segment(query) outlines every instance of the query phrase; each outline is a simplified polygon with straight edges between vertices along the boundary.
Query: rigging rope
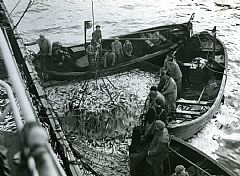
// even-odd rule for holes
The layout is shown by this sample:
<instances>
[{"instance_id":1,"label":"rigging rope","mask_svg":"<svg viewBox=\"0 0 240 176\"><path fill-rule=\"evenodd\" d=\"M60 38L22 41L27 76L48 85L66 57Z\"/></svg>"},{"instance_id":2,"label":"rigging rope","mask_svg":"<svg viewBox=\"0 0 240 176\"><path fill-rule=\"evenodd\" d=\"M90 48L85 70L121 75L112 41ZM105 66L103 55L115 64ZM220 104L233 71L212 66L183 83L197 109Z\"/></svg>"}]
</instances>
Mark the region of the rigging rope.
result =
<instances>
[{"instance_id":1,"label":"rigging rope","mask_svg":"<svg viewBox=\"0 0 240 176\"><path fill-rule=\"evenodd\" d=\"M16 29L16 28L20 23L27 11L31 8L34 3L34 0L30 0L25 10L19 20L13 28L13 30Z\"/></svg>"},{"instance_id":2,"label":"rigging rope","mask_svg":"<svg viewBox=\"0 0 240 176\"><path fill-rule=\"evenodd\" d=\"M14 7L9 14L10 17L12 13L16 8L22 0L19 0Z\"/></svg>"}]
</instances>

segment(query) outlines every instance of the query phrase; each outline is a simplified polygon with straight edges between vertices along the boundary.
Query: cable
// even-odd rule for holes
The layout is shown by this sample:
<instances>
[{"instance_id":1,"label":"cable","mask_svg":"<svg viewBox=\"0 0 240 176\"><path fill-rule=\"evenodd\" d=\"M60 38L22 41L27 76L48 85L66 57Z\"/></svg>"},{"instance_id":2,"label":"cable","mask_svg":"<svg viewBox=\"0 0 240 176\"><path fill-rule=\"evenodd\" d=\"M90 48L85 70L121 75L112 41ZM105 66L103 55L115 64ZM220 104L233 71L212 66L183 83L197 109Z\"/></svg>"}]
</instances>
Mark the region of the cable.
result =
<instances>
[{"instance_id":1,"label":"cable","mask_svg":"<svg viewBox=\"0 0 240 176\"><path fill-rule=\"evenodd\" d=\"M12 13L16 8L22 0L19 0L14 7L9 14L9 18L10 17Z\"/></svg>"},{"instance_id":2,"label":"cable","mask_svg":"<svg viewBox=\"0 0 240 176\"><path fill-rule=\"evenodd\" d=\"M25 10L19 20L13 28L13 30L16 29L16 28L19 24L26 13L31 7L34 3L34 1L30 0Z\"/></svg>"}]
</instances>

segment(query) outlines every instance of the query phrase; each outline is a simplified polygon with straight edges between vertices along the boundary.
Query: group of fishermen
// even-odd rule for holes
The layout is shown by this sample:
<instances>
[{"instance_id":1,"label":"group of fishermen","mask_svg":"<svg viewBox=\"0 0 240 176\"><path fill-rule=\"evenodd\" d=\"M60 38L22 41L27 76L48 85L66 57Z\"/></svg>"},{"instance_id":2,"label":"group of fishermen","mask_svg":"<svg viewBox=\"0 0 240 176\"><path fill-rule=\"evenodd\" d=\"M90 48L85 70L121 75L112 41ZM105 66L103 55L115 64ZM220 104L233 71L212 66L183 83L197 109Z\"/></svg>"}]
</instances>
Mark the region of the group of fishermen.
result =
<instances>
[{"instance_id":1,"label":"group of fishermen","mask_svg":"<svg viewBox=\"0 0 240 176\"><path fill-rule=\"evenodd\" d=\"M100 28L99 24L98 26L97 24L96 29L92 34L92 39L90 45L88 45L86 49L86 53L88 54L88 59L90 68L93 68L93 64L95 63L99 64L99 56L103 55L103 65L105 69L107 67L107 63L110 62L112 67L113 66L115 66L117 62L118 63L122 62L123 58L127 58L127 59L131 58L133 49L132 43L128 40L127 39L123 45L122 44L119 40L121 40L117 37L114 39L116 40L111 43L111 50L109 49L106 50L104 54L103 53L102 48L102 36Z\"/></svg>"},{"instance_id":2,"label":"group of fishermen","mask_svg":"<svg viewBox=\"0 0 240 176\"><path fill-rule=\"evenodd\" d=\"M51 60L57 63L57 66L62 66L65 61L69 61L71 59L70 55L65 47L62 46L61 42L55 42L51 44L50 40L46 38L43 34L40 34L38 39L35 41L28 43L23 44L26 46L29 46L37 44L38 44L40 50L39 51L38 55L40 60L40 64L42 68L45 68L48 63L49 65L49 61Z\"/></svg>"},{"instance_id":3,"label":"group of fishermen","mask_svg":"<svg viewBox=\"0 0 240 176\"><path fill-rule=\"evenodd\" d=\"M174 111L176 111L176 103L177 97L181 97L182 74L180 69L174 57L174 53L170 53L166 58L164 62L164 66L160 70L160 81L158 86L152 86L146 100L144 110L142 116L141 131L141 135L140 142L143 147L143 152L146 154L145 159L145 164L144 175L153 176L163 176L163 162L167 159L168 155L168 149L170 141L168 131L166 127L171 118L174 119ZM188 175L185 171L181 176L186 176ZM175 169L178 170L180 166Z\"/></svg>"},{"instance_id":4,"label":"group of fishermen","mask_svg":"<svg viewBox=\"0 0 240 176\"><path fill-rule=\"evenodd\" d=\"M108 62L111 62L111 66L115 66L117 62L118 63L122 62L123 58L130 59L132 56L133 47L131 42L127 39L123 45L119 40L121 40L117 37L114 39L116 40L111 43L111 50L107 49L104 54L103 54L102 45L102 36L101 32L100 27L98 24L95 31L92 34L92 38L91 42L86 48L86 52L88 56L89 67L92 71L94 66L99 66L100 62L99 57L103 55L103 63L104 68L106 68ZM50 40L46 38L43 34L39 34L39 39L33 42L27 43L24 45L27 46L38 44L40 50L39 52L40 64L42 68L45 68L47 62L50 58L56 62L57 62L57 66L61 66L66 60L70 60L71 58L65 47L64 48L60 42L55 42L51 44Z\"/></svg>"}]
</instances>

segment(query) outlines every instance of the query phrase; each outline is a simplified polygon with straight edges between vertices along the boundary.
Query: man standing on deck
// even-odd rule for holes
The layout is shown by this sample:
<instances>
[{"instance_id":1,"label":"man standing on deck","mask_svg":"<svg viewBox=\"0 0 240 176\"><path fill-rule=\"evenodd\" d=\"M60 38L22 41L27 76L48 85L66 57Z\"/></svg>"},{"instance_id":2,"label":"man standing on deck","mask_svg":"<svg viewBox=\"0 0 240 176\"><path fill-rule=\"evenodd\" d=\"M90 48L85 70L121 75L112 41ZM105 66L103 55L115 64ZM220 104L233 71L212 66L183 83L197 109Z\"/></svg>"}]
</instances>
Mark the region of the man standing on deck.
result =
<instances>
[{"instance_id":1,"label":"man standing on deck","mask_svg":"<svg viewBox=\"0 0 240 176\"><path fill-rule=\"evenodd\" d=\"M176 83L173 78L166 74L166 72L163 68L161 71L160 81L158 87L158 89L162 94L164 96L167 103L169 107L171 112L175 111L176 109L177 90L177 86Z\"/></svg>"},{"instance_id":2,"label":"man standing on deck","mask_svg":"<svg viewBox=\"0 0 240 176\"><path fill-rule=\"evenodd\" d=\"M149 148L147 153L146 162L145 174L143 175L150 176L163 176L163 164L165 160L166 160L168 156L168 152L169 142L170 141L168 132L166 128L164 123L160 120L156 120L154 123L154 136L152 140Z\"/></svg>"},{"instance_id":3,"label":"man standing on deck","mask_svg":"<svg viewBox=\"0 0 240 176\"><path fill-rule=\"evenodd\" d=\"M158 91L157 92L157 88L156 86L152 86L150 89L150 93L149 93L147 98L146 101L145 106L147 109L152 106L155 105L155 100L158 99L161 101L161 104L160 104L164 109L165 105L165 99L163 95Z\"/></svg>"},{"instance_id":4,"label":"man standing on deck","mask_svg":"<svg viewBox=\"0 0 240 176\"><path fill-rule=\"evenodd\" d=\"M29 46L33 45L38 44L38 45L40 49L39 53L40 57L40 63L42 68L45 68L46 66L46 62L47 58L51 57L52 55L52 46L50 41L46 38L45 37L43 34L40 34L39 37L40 38L36 40L36 41L25 44L23 45L28 46Z\"/></svg>"},{"instance_id":5,"label":"man standing on deck","mask_svg":"<svg viewBox=\"0 0 240 176\"><path fill-rule=\"evenodd\" d=\"M164 66L168 75L172 77L176 83L177 87L177 96L180 97L181 97L182 83L182 73L179 66L175 60L173 54L169 54L165 60L164 62Z\"/></svg>"},{"instance_id":6,"label":"man standing on deck","mask_svg":"<svg viewBox=\"0 0 240 176\"><path fill-rule=\"evenodd\" d=\"M96 47L99 46L100 46L100 49L99 53L101 53L101 46L102 48L101 44L102 36L100 28L99 24L98 26L97 24L96 29L92 34L92 42L91 40L92 45L96 51Z\"/></svg>"},{"instance_id":7,"label":"man standing on deck","mask_svg":"<svg viewBox=\"0 0 240 176\"><path fill-rule=\"evenodd\" d=\"M122 45L121 42L120 42L118 37L116 37L114 42L112 42L111 47L112 47L112 51L115 53L118 64L119 63L122 61L123 53Z\"/></svg>"}]
</instances>

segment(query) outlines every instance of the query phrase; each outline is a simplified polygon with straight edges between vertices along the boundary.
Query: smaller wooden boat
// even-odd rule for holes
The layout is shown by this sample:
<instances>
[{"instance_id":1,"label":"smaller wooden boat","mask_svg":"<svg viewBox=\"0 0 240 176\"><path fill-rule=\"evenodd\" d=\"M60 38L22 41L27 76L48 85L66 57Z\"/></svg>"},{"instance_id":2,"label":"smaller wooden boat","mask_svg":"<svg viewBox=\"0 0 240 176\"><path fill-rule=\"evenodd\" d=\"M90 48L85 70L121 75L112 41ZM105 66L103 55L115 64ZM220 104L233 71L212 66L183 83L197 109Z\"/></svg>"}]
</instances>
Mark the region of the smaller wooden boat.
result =
<instances>
[{"instance_id":1,"label":"smaller wooden boat","mask_svg":"<svg viewBox=\"0 0 240 176\"><path fill-rule=\"evenodd\" d=\"M235 174L201 151L187 143L171 135L171 138L169 148L169 155L167 159L164 164L164 176L169 176L173 174L174 170L177 165L183 165L186 169L190 176L209 176L213 175L230 176L235 176ZM145 168L144 166L145 158L146 154L139 152L135 151L141 151L141 145L139 141L139 130L135 129L133 136L136 137L131 145L129 154L130 158L130 168L131 176L142 176Z\"/></svg>"},{"instance_id":2,"label":"smaller wooden boat","mask_svg":"<svg viewBox=\"0 0 240 176\"><path fill-rule=\"evenodd\" d=\"M103 68L103 60L102 56L107 50L111 50L111 44L114 40L114 38L104 39L102 41L102 54L98 57L99 62L93 65L98 65L92 69L89 68L88 58L85 51L86 44L77 45L65 48L68 54L68 57L63 63L59 64L59 62L53 59L49 59L44 69L40 67L39 62L34 62L36 67L37 72L41 75L44 74L46 79L50 80L85 79L89 79L95 76L105 76L115 74L115 73L127 71L134 68L138 68L138 64L144 61L148 63L158 65L162 65L165 57L168 52L175 49L179 46L179 41L183 42L190 37L190 31L192 30L192 26L191 21L187 22L189 23L175 24L164 26L160 26L134 32L129 34L117 36L123 45L125 40L129 40L133 46L133 52L130 58L124 57L121 62L117 62L115 66Z\"/></svg>"},{"instance_id":3,"label":"smaller wooden boat","mask_svg":"<svg viewBox=\"0 0 240 176\"><path fill-rule=\"evenodd\" d=\"M175 113L176 121L168 124L168 129L170 133L182 139L187 139L191 137L202 129L210 120L218 110L220 105L223 100L223 96L225 85L226 85L228 60L227 53L226 49L222 42L207 32L202 32L195 35L188 40L181 49L180 49L175 53L177 61L182 71L183 75L183 93L181 98L176 101L177 109Z\"/></svg>"}]
</instances>

